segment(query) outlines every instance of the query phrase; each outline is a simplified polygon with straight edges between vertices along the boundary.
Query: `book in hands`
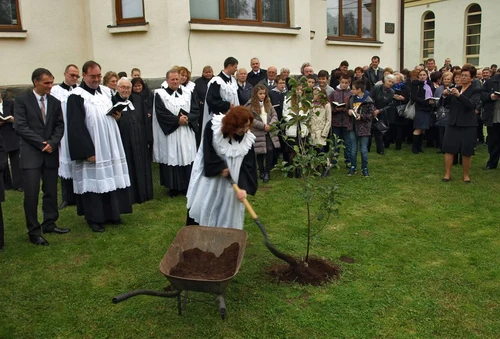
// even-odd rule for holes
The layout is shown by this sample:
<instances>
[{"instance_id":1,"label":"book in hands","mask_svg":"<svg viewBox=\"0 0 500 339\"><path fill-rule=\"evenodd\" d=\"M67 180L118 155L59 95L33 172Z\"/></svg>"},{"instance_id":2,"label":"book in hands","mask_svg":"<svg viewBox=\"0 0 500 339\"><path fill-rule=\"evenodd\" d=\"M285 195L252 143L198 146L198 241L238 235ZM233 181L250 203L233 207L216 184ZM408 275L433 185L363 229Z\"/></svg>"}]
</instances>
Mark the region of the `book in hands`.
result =
<instances>
[{"instance_id":1,"label":"book in hands","mask_svg":"<svg viewBox=\"0 0 500 339\"><path fill-rule=\"evenodd\" d=\"M11 119L12 118L14 117L12 115L4 116L0 115L0 120L5 121L7 121Z\"/></svg>"},{"instance_id":2,"label":"book in hands","mask_svg":"<svg viewBox=\"0 0 500 339\"><path fill-rule=\"evenodd\" d=\"M494 94L498 96L500 96L500 91L494 91Z\"/></svg>"},{"instance_id":3,"label":"book in hands","mask_svg":"<svg viewBox=\"0 0 500 339\"><path fill-rule=\"evenodd\" d=\"M341 103L333 101L332 100L332 104L333 104L337 107L345 107L346 105L345 103Z\"/></svg>"},{"instance_id":4,"label":"book in hands","mask_svg":"<svg viewBox=\"0 0 500 339\"><path fill-rule=\"evenodd\" d=\"M107 115L111 115L113 114L122 112L131 102L128 100L122 102L118 102L110 108L106 114Z\"/></svg>"},{"instance_id":5,"label":"book in hands","mask_svg":"<svg viewBox=\"0 0 500 339\"><path fill-rule=\"evenodd\" d=\"M189 113L183 109L181 108L179 111L179 115L183 115L187 116Z\"/></svg>"},{"instance_id":6,"label":"book in hands","mask_svg":"<svg viewBox=\"0 0 500 339\"><path fill-rule=\"evenodd\" d=\"M425 100L432 100L437 101L441 99L437 97L430 97Z\"/></svg>"}]
</instances>

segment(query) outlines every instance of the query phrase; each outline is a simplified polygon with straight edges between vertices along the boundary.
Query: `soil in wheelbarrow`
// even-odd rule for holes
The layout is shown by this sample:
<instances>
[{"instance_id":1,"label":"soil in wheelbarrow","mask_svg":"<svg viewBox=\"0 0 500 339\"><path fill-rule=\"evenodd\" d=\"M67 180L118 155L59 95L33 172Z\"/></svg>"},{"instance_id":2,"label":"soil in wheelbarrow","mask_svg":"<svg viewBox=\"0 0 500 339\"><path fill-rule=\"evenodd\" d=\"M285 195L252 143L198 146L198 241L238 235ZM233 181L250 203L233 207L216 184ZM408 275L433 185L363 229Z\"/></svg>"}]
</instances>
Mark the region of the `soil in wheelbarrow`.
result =
<instances>
[{"instance_id":1,"label":"soil in wheelbarrow","mask_svg":"<svg viewBox=\"0 0 500 339\"><path fill-rule=\"evenodd\" d=\"M183 251L183 259L175 266L171 269L170 274L174 276L192 279L213 280L221 280L226 279L234 275L236 269L239 250L239 244L235 242L225 249L218 258L214 253L200 250L202 249L196 248L190 249Z\"/></svg>"},{"instance_id":2,"label":"soil in wheelbarrow","mask_svg":"<svg viewBox=\"0 0 500 339\"><path fill-rule=\"evenodd\" d=\"M271 276L281 282L293 282L305 285L319 286L337 279L340 277L340 268L337 264L332 263L325 259L310 257L307 264L303 261L298 261L297 265L277 264L271 267L269 272Z\"/></svg>"}]
</instances>

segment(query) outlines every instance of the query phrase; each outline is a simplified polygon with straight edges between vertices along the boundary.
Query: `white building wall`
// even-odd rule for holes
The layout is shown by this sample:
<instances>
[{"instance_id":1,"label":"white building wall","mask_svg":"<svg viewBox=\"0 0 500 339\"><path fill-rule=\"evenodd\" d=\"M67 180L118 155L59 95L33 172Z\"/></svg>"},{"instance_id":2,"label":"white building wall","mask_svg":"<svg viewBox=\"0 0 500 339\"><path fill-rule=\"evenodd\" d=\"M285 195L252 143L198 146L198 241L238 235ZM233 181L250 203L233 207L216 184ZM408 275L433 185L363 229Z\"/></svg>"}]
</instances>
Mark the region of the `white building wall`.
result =
<instances>
[{"instance_id":1,"label":"white building wall","mask_svg":"<svg viewBox=\"0 0 500 339\"><path fill-rule=\"evenodd\" d=\"M62 81L65 65L72 63L79 65L83 64L87 53L87 44L85 31L80 28L85 26L84 19L83 0L32 0L28 1L19 1L23 29L27 31L27 37L22 39L0 38L0 46L2 65L2 75L0 79L0 85L6 85L27 84L31 83L31 75L34 69L41 67L49 69L55 77L55 81Z\"/></svg>"},{"instance_id":2,"label":"white building wall","mask_svg":"<svg viewBox=\"0 0 500 339\"><path fill-rule=\"evenodd\" d=\"M422 27L424 14L430 11L434 12L435 18L435 42L434 57L438 66L444 65L444 59L449 57L452 64L462 66L465 62L466 12L470 5L475 3L480 5L482 10L481 41L480 52L480 66L489 66L493 63L500 63L500 40L497 36L500 32L500 27L497 14L499 2L495 0L480 0L476 1L462 0L450 0L405 8L405 67L411 68L422 62Z\"/></svg>"},{"instance_id":3,"label":"white building wall","mask_svg":"<svg viewBox=\"0 0 500 339\"><path fill-rule=\"evenodd\" d=\"M312 63L315 71L322 69L330 71L338 67L341 61L346 60L349 62L349 68L353 69L358 66L362 66L369 65L372 56L376 55L380 57L382 67L391 67L395 69L399 69L399 37L400 27L399 22L400 14L399 16L400 0L391 0L377 1L378 6L377 17L377 39L382 44L352 43L333 44L333 40L327 45L327 34L326 11L327 2L323 0L311 0L311 30L315 30L315 38L311 42L311 53ZM395 33L391 34L385 33L385 22L395 23Z\"/></svg>"},{"instance_id":4,"label":"white building wall","mask_svg":"<svg viewBox=\"0 0 500 339\"><path fill-rule=\"evenodd\" d=\"M378 1L377 33L382 44L373 46L361 43L344 45L326 44L326 0L290 0L290 29L279 29L255 26L235 26L190 24L189 0L144 0L146 21L150 23L146 32L111 33L108 25L115 25L114 0L36 0L20 0L22 24L28 35L23 39L0 38L3 60L16 66L8 69L0 79L0 86L22 84L29 84L32 71L38 67L45 67L52 71L57 81L61 81L64 68L68 63L74 63L80 67L87 60L92 59L101 64L103 73L109 70L129 72L134 66L141 69L144 78L164 77L167 70L174 65L182 65L191 68L193 75L200 75L204 65L211 65L216 73L223 68L223 60L229 56L237 57L241 66L250 69L250 58L258 56L264 69L270 66L290 68L292 74L298 74L303 62L310 61L315 70L336 68L343 59L349 60L352 67L368 64L372 55L379 55L383 66L398 67L399 0ZM384 22L396 23L395 34L384 34ZM315 38L310 40L310 30L316 31Z\"/></svg>"}]
</instances>

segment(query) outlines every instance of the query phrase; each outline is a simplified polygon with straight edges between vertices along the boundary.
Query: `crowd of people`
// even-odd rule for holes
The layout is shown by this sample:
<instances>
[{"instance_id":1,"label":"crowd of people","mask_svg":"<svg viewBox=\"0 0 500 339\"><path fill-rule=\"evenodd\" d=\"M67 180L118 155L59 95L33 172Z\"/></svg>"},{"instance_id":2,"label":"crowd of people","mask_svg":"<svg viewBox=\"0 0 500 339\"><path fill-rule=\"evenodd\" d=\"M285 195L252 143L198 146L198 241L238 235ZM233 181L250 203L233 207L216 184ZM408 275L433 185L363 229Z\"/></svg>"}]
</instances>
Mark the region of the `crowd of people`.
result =
<instances>
[{"instance_id":1,"label":"crowd of people","mask_svg":"<svg viewBox=\"0 0 500 339\"><path fill-rule=\"evenodd\" d=\"M76 204L77 215L83 215L92 232L104 232L106 224L121 224L121 214L131 213L133 204L142 203L153 198L152 161L159 164L160 184L167 188L170 197L187 195L187 224L243 228L244 206L236 202L256 193L258 177L265 183L271 180L271 171L280 157L289 162L294 158L293 138L304 138L319 151L327 151L328 139L335 135L344 141L343 161L350 177L358 172L358 148L361 155L361 174L369 177L368 157L373 139L378 154L383 156L392 143L398 151L408 142L414 155L423 152L423 143L444 154L445 172L442 182L450 181L453 164L460 162L463 168L463 182L470 183L469 171L475 147L487 141L490 157L484 170L497 168L500 155L500 76L495 65L478 70L472 65L452 66L449 58L439 70L433 58L411 70L395 71L389 67L381 68L379 56L373 56L369 65L349 69L349 61L342 61L337 69L315 71L309 63L302 64L299 77L305 79L301 86L290 88L290 69L272 66L262 69L258 58L251 58L249 72L232 57L226 58L222 72L215 76L211 66L205 66L200 77L192 82L190 69L177 65L166 72L165 80L158 89L151 90L137 67L132 69L130 80L125 72L108 72L102 75L101 66L95 61L87 61L81 69L72 63L65 68L63 81L55 86L53 73L42 67L32 73L33 89L11 101L0 99L0 175L0 202L4 199L3 188L24 192L24 210L29 239L34 245L48 245L43 233L67 234L70 230L56 225L60 209ZM312 109L297 113L309 117L304 124L285 124L293 115L289 91L304 91L303 85L309 87L312 94ZM43 192L43 222L39 223L37 212L40 186ZM3 223L0 206L0 250L4 250ZM57 204L57 178L61 180L62 204ZM231 191L230 179L242 187L238 193ZM483 133L483 126L487 127L487 139ZM301 175L299 169L289 177Z\"/></svg>"}]
</instances>

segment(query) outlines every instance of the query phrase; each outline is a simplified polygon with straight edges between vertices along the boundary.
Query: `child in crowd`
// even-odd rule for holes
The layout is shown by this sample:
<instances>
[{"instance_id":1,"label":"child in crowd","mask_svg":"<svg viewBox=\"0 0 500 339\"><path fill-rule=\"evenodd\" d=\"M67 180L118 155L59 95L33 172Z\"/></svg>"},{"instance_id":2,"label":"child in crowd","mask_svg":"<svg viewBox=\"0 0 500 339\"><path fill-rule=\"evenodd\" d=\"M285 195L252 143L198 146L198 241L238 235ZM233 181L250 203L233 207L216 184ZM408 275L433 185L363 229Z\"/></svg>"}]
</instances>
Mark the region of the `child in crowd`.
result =
<instances>
[{"instance_id":1,"label":"child in crowd","mask_svg":"<svg viewBox=\"0 0 500 339\"><path fill-rule=\"evenodd\" d=\"M336 136L344 141L344 156L346 168L350 169L351 163L350 158L351 148L347 128L348 124L351 119L348 113L347 106L351 95L350 82L350 77L346 74L341 76L339 85L329 98L332 110L332 131Z\"/></svg>"},{"instance_id":2,"label":"child in crowd","mask_svg":"<svg viewBox=\"0 0 500 339\"><path fill-rule=\"evenodd\" d=\"M358 142L360 146L362 165L362 176L369 177L368 164L368 145L371 133L372 120L374 115L375 107L373 101L366 90L366 85L364 81L360 80L356 80L352 86L352 94L348 103L348 113L350 117L347 129L349 132L349 138L351 146L351 154L350 159L351 163L351 167L348 173L349 177L357 173L357 160Z\"/></svg>"},{"instance_id":3,"label":"child in crowd","mask_svg":"<svg viewBox=\"0 0 500 339\"><path fill-rule=\"evenodd\" d=\"M254 118L252 132L256 136L254 147L256 155L258 167L260 173L260 177L264 182L268 182L270 179L270 172L274 164L275 149L280 147L279 139L275 133L271 134L271 125L278 122L278 117L276 112L271 103L268 93L267 87L263 84L257 84L253 89L251 99L247 105L251 108Z\"/></svg>"}]
</instances>

